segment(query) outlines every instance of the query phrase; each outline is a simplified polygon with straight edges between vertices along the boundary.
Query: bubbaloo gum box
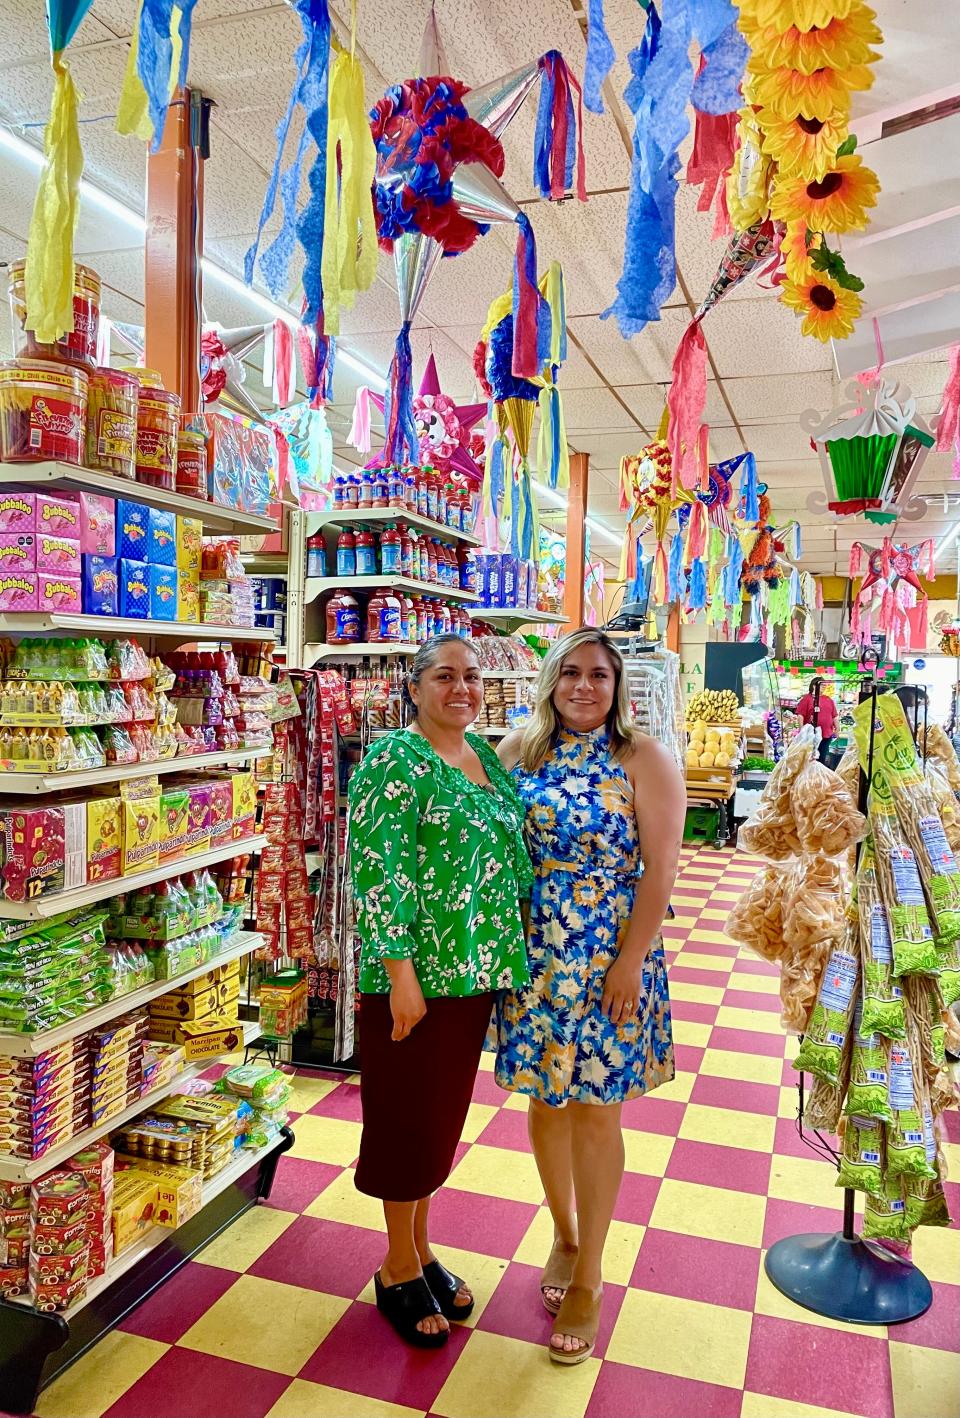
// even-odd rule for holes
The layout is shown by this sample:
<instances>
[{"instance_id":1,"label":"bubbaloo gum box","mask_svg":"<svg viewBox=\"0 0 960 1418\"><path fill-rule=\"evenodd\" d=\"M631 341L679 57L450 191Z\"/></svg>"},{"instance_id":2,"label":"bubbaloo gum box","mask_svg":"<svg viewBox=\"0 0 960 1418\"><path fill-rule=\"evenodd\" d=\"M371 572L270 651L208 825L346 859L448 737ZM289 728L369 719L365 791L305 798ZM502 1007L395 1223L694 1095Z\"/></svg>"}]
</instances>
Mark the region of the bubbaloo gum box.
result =
<instances>
[{"instance_id":1,"label":"bubbaloo gum box","mask_svg":"<svg viewBox=\"0 0 960 1418\"><path fill-rule=\"evenodd\" d=\"M148 619L150 607L150 592L149 567L145 561L124 558L119 561L119 614L124 617Z\"/></svg>"},{"instance_id":2,"label":"bubbaloo gum box","mask_svg":"<svg viewBox=\"0 0 960 1418\"><path fill-rule=\"evenodd\" d=\"M123 801L123 837L122 874L127 875L156 867L159 862L159 832L160 796L159 792L154 795Z\"/></svg>"},{"instance_id":3,"label":"bubbaloo gum box","mask_svg":"<svg viewBox=\"0 0 960 1418\"><path fill-rule=\"evenodd\" d=\"M118 557L145 562L148 543L148 528L149 510L145 505L124 499L119 499L116 504L116 553Z\"/></svg>"},{"instance_id":4,"label":"bubbaloo gum box","mask_svg":"<svg viewBox=\"0 0 960 1418\"><path fill-rule=\"evenodd\" d=\"M0 574L32 572L36 569L36 539L32 533L0 533Z\"/></svg>"},{"instance_id":5,"label":"bubbaloo gum box","mask_svg":"<svg viewBox=\"0 0 960 1418\"><path fill-rule=\"evenodd\" d=\"M119 582L118 563L116 558L84 553L82 557L83 566L82 583L83 613L111 616L118 616L119 598Z\"/></svg>"},{"instance_id":6,"label":"bubbaloo gum box","mask_svg":"<svg viewBox=\"0 0 960 1418\"><path fill-rule=\"evenodd\" d=\"M16 533L33 532L36 528L36 494L29 492L5 492L0 497L0 531L7 533Z\"/></svg>"},{"instance_id":7,"label":"bubbaloo gum box","mask_svg":"<svg viewBox=\"0 0 960 1418\"><path fill-rule=\"evenodd\" d=\"M149 614L152 619L159 620L172 621L176 619L178 602L178 574L175 568L164 565L150 564L149 570L150 604Z\"/></svg>"},{"instance_id":8,"label":"bubbaloo gum box","mask_svg":"<svg viewBox=\"0 0 960 1418\"><path fill-rule=\"evenodd\" d=\"M68 613L80 613L82 609L82 589L80 577L38 572L38 610L58 611Z\"/></svg>"},{"instance_id":9,"label":"bubbaloo gum box","mask_svg":"<svg viewBox=\"0 0 960 1418\"><path fill-rule=\"evenodd\" d=\"M0 572L0 611L14 612L33 611L38 610L39 582L37 575L33 573Z\"/></svg>"},{"instance_id":10,"label":"bubbaloo gum box","mask_svg":"<svg viewBox=\"0 0 960 1418\"><path fill-rule=\"evenodd\" d=\"M38 571L61 576L80 576L81 564L80 539L53 535L46 531L36 533L36 567Z\"/></svg>"},{"instance_id":11,"label":"bubbaloo gum box","mask_svg":"<svg viewBox=\"0 0 960 1418\"><path fill-rule=\"evenodd\" d=\"M98 494L81 492L79 496L80 504L80 532L81 552L93 555L111 557L116 556L116 505L113 498Z\"/></svg>"},{"instance_id":12,"label":"bubbaloo gum box","mask_svg":"<svg viewBox=\"0 0 960 1418\"><path fill-rule=\"evenodd\" d=\"M147 545L145 558L150 564L175 567L177 555L176 518L175 513L161 509L149 508L148 515Z\"/></svg>"},{"instance_id":13,"label":"bubbaloo gum box","mask_svg":"<svg viewBox=\"0 0 960 1418\"><path fill-rule=\"evenodd\" d=\"M73 493L63 492L61 493L37 493L36 498L36 528L38 533L49 533L79 541L81 534L81 514L79 496Z\"/></svg>"}]
</instances>

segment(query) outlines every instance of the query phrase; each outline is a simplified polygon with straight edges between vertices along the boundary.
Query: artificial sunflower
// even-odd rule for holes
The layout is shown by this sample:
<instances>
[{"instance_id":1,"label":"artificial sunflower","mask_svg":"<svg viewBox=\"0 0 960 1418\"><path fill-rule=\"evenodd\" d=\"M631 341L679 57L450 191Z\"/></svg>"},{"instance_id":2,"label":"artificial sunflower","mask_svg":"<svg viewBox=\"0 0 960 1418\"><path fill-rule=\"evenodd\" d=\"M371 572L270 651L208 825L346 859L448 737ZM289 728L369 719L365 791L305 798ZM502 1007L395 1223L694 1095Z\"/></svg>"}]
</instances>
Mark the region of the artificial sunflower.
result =
<instances>
[{"instance_id":1,"label":"artificial sunflower","mask_svg":"<svg viewBox=\"0 0 960 1418\"><path fill-rule=\"evenodd\" d=\"M777 181L771 199L771 213L774 218L789 223L802 221L813 231L838 234L866 227L868 220L867 211L876 205L879 183L872 170L864 166L858 154L849 154L838 159L821 180L807 181L801 177L782 177Z\"/></svg>"},{"instance_id":2,"label":"artificial sunflower","mask_svg":"<svg viewBox=\"0 0 960 1418\"><path fill-rule=\"evenodd\" d=\"M876 13L859 2L844 19L834 16L826 26L805 31L792 26L784 30L781 21L750 31L749 38L751 51L758 64L770 69L782 66L809 76L820 69L846 70L852 66L876 62L880 55L870 46L882 43L882 34L874 22Z\"/></svg>"},{"instance_id":3,"label":"artificial sunflower","mask_svg":"<svg viewBox=\"0 0 960 1418\"><path fill-rule=\"evenodd\" d=\"M847 123L838 119L812 119L801 115L789 120L782 119L769 110L762 110L758 116L758 123L763 134L762 151L777 162L781 176L792 176L809 180L821 180L834 165L837 150L847 137Z\"/></svg>"},{"instance_id":4,"label":"artificial sunflower","mask_svg":"<svg viewBox=\"0 0 960 1418\"><path fill-rule=\"evenodd\" d=\"M875 76L866 65L854 65L845 70L821 69L810 75L783 66L767 69L751 56L747 66L749 75L745 91L751 102L770 110L783 120L791 120L802 114L811 119L827 120L845 118L850 112L851 92L865 90L871 87Z\"/></svg>"},{"instance_id":5,"label":"artificial sunflower","mask_svg":"<svg viewBox=\"0 0 960 1418\"><path fill-rule=\"evenodd\" d=\"M855 321L859 318L863 303L855 291L845 289L825 273L815 272L800 283L788 280L781 286L781 301L802 317L801 333L824 341L846 338L852 333Z\"/></svg>"},{"instance_id":6,"label":"artificial sunflower","mask_svg":"<svg viewBox=\"0 0 960 1418\"><path fill-rule=\"evenodd\" d=\"M769 192L772 169L772 160L762 152L762 135L752 109L746 108L740 112L737 134L737 146L732 166L727 178L727 206L732 225L736 231L743 231L758 221L762 221L768 214L770 201Z\"/></svg>"},{"instance_id":7,"label":"artificial sunflower","mask_svg":"<svg viewBox=\"0 0 960 1418\"><path fill-rule=\"evenodd\" d=\"M812 253L820 246L822 240L819 233L810 232L804 221L788 224L781 240L780 249L784 262L784 268L787 279L796 284L801 284L815 273L811 258Z\"/></svg>"},{"instance_id":8,"label":"artificial sunflower","mask_svg":"<svg viewBox=\"0 0 960 1418\"><path fill-rule=\"evenodd\" d=\"M791 27L806 32L814 28L825 28L833 18L846 18L860 0L739 0L738 6L740 13L739 26L745 34L751 29L773 27L782 32Z\"/></svg>"}]
</instances>

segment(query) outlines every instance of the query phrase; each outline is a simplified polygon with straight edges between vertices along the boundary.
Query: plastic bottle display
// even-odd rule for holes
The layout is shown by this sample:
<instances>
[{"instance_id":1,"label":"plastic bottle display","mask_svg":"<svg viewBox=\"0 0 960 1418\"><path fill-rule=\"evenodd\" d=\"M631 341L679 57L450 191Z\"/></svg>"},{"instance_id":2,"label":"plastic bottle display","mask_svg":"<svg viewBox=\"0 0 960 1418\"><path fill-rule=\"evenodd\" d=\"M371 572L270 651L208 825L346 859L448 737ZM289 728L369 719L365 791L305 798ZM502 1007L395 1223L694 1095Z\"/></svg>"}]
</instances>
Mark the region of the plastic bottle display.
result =
<instances>
[{"instance_id":1,"label":"plastic bottle display","mask_svg":"<svg viewBox=\"0 0 960 1418\"><path fill-rule=\"evenodd\" d=\"M356 575L356 537L350 530L344 530L339 535L337 545L337 577L348 577Z\"/></svg>"},{"instance_id":2,"label":"plastic bottle display","mask_svg":"<svg viewBox=\"0 0 960 1418\"><path fill-rule=\"evenodd\" d=\"M373 532L367 529L360 529L355 535L355 559L356 575L361 576L376 575L378 570L377 561L377 540ZM338 560L338 574L350 574L341 572Z\"/></svg>"},{"instance_id":3,"label":"plastic bottle display","mask_svg":"<svg viewBox=\"0 0 960 1418\"><path fill-rule=\"evenodd\" d=\"M323 532L317 532L308 539L306 544L307 556L307 576L312 578L317 577L325 577L327 573L327 563L325 542Z\"/></svg>"},{"instance_id":4,"label":"plastic bottle display","mask_svg":"<svg viewBox=\"0 0 960 1418\"><path fill-rule=\"evenodd\" d=\"M357 643L361 638L361 626L358 600L345 590L338 590L328 601L326 609L326 639L328 643L334 644Z\"/></svg>"},{"instance_id":5,"label":"plastic bottle display","mask_svg":"<svg viewBox=\"0 0 960 1418\"><path fill-rule=\"evenodd\" d=\"M367 608L367 642L399 642L401 638L401 602L396 596L388 592L378 593L370 598Z\"/></svg>"}]
</instances>

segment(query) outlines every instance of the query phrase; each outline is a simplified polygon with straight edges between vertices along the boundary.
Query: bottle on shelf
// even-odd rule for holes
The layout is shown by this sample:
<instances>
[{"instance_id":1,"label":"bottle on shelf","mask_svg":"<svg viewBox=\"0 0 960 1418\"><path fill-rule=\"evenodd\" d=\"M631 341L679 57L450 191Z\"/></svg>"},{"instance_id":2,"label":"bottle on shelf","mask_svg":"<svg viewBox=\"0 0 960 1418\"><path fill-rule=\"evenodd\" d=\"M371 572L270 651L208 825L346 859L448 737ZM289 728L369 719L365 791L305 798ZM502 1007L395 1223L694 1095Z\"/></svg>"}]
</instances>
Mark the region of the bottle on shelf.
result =
<instances>
[{"instance_id":1,"label":"bottle on shelf","mask_svg":"<svg viewBox=\"0 0 960 1418\"><path fill-rule=\"evenodd\" d=\"M438 483L433 468L428 468L425 477L427 492L427 517L431 520L438 521Z\"/></svg>"},{"instance_id":2,"label":"bottle on shelf","mask_svg":"<svg viewBox=\"0 0 960 1418\"><path fill-rule=\"evenodd\" d=\"M475 593L477 589L477 571L476 554L472 548L460 546L458 556L459 584L461 589L467 592Z\"/></svg>"},{"instance_id":3,"label":"bottle on shelf","mask_svg":"<svg viewBox=\"0 0 960 1418\"><path fill-rule=\"evenodd\" d=\"M427 538L426 543L426 567L422 579L430 583L436 583L438 576L437 553L437 542L435 538ZM421 570L424 572L423 563L421 559Z\"/></svg>"},{"instance_id":4,"label":"bottle on shelf","mask_svg":"<svg viewBox=\"0 0 960 1418\"><path fill-rule=\"evenodd\" d=\"M447 508L446 486L440 478L437 483L436 521L446 526Z\"/></svg>"},{"instance_id":5,"label":"bottle on shelf","mask_svg":"<svg viewBox=\"0 0 960 1418\"><path fill-rule=\"evenodd\" d=\"M418 502L417 486L418 482L418 470L412 466L408 466L404 471L405 499L406 509L412 513L416 513Z\"/></svg>"},{"instance_id":6,"label":"bottle on shelf","mask_svg":"<svg viewBox=\"0 0 960 1418\"><path fill-rule=\"evenodd\" d=\"M370 598L367 608L367 634L366 638L368 642L399 642L401 638L401 603L397 596L388 591L378 592Z\"/></svg>"},{"instance_id":7,"label":"bottle on shelf","mask_svg":"<svg viewBox=\"0 0 960 1418\"><path fill-rule=\"evenodd\" d=\"M313 578L327 576L327 565L325 539L322 532L318 532L309 537L306 544L307 558L307 576Z\"/></svg>"},{"instance_id":8,"label":"bottle on shelf","mask_svg":"<svg viewBox=\"0 0 960 1418\"><path fill-rule=\"evenodd\" d=\"M403 472L399 466L391 466L388 470L389 507L399 509L405 509L405 486Z\"/></svg>"},{"instance_id":9,"label":"bottle on shelf","mask_svg":"<svg viewBox=\"0 0 960 1418\"><path fill-rule=\"evenodd\" d=\"M412 599L402 594L400 598L401 612L401 640L410 643L417 643L417 613Z\"/></svg>"},{"instance_id":10,"label":"bottle on shelf","mask_svg":"<svg viewBox=\"0 0 960 1418\"><path fill-rule=\"evenodd\" d=\"M362 528L357 531L355 539L355 558L356 574L360 576L377 574L377 540L372 530Z\"/></svg>"},{"instance_id":11,"label":"bottle on shelf","mask_svg":"<svg viewBox=\"0 0 960 1418\"><path fill-rule=\"evenodd\" d=\"M400 574L407 578L412 578L414 574L413 569L413 545L410 531L406 524L401 522L397 525L400 538Z\"/></svg>"},{"instance_id":12,"label":"bottle on shelf","mask_svg":"<svg viewBox=\"0 0 960 1418\"><path fill-rule=\"evenodd\" d=\"M396 526L392 524L383 529L380 540L382 569L383 575L401 575L402 541L401 535Z\"/></svg>"},{"instance_id":13,"label":"bottle on shelf","mask_svg":"<svg viewBox=\"0 0 960 1418\"><path fill-rule=\"evenodd\" d=\"M357 643L361 638L361 630L359 606L355 597L345 590L337 590L329 600L326 607L326 642L332 644Z\"/></svg>"},{"instance_id":14,"label":"bottle on shelf","mask_svg":"<svg viewBox=\"0 0 960 1418\"><path fill-rule=\"evenodd\" d=\"M418 644L424 643L430 636L431 617L427 602L419 595L414 602L417 625L415 640Z\"/></svg>"},{"instance_id":15,"label":"bottle on shelf","mask_svg":"<svg viewBox=\"0 0 960 1418\"><path fill-rule=\"evenodd\" d=\"M417 484L417 506L416 510L418 515L425 518L428 516L428 477L430 472L430 468L423 468L420 473Z\"/></svg>"},{"instance_id":16,"label":"bottle on shelf","mask_svg":"<svg viewBox=\"0 0 960 1418\"><path fill-rule=\"evenodd\" d=\"M337 543L337 577L351 577L356 575L356 539L354 533L345 528L339 535Z\"/></svg>"},{"instance_id":17,"label":"bottle on shelf","mask_svg":"<svg viewBox=\"0 0 960 1418\"><path fill-rule=\"evenodd\" d=\"M372 469L372 507L379 509L386 509L389 505L389 487L387 471L383 466Z\"/></svg>"},{"instance_id":18,"label":"bottle on shelf","mask_svg":"<svg viewBox=\"0 0 960 1418\"><path fill-rule=\"evenodd\" d=\"M360 477L356 474L349 474L345 481L345 506L354 509L359 507L360 493Z\"/></svg>"},{"instance_id":19,"label":"bottle on shelf","mask_svg":"<svg viewBox=\"0 0 960 1418\"><path fill-rule=\"evenodd\" d=\"M359 505L364 508L368 509L373 506L373 479L372 470L365 469L361 476L359 496Z\"/></svg>"}]
</instances>

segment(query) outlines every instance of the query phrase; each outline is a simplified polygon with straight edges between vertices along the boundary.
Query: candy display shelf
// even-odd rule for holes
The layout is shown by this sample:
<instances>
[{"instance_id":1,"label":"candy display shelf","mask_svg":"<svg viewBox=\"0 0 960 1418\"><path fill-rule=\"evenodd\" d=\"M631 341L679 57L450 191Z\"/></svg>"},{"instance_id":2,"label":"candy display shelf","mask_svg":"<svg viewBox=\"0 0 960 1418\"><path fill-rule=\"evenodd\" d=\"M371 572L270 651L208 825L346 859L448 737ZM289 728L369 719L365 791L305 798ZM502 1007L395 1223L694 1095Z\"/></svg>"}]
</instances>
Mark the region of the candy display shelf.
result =
<instances>
[{"instance_id":1,"label":"candy display shelf","mask_svg":"<svg viewBox=\"0 0 960 1418\"><path fill-rule=\"evenodd\" d=\"M473 605L467 609L472 619L489 623L506 630L514 630L525 625L554 624L567 624L568 618L565 614L542 611L532 607L485 607Z\"/></svg>"},{"instance_id":2,"label":"candy display shelf","mask_svg":"<svg viewBox=\"0 0 960 1418\"><path fill-rule=\"evenodd\" d=\"M247 641L274 643L274 638L261 628L255 627L205 624L41 611L37 612L0 612L0 634L31 636L49 633L82 633L91 637L112 638L123 636L176 640L184 644L232 641Z\"/></svg>"},{"instance_id":3,"label":"candy display shelf","mask_svg":"<svg viewBox=\"0 0 960 1418\"><path fill-rule=\"evenodd\" d=\"M169 978L156 980L132 992L114 999L59 1026L33 1034L0 1032L0 1057L36 1057L88 1031L96 1028L198 978L211 970L242 958L259 948L263 938L255 932L239 932L225 949L198 966Z\"/></svg>"},{"instance_id":4,"label":"candy display shelf","mask_svg":"<svg viewBox=\"0 0 960 1418\"><path fill-rule=\"evenodd\" d=\"M110 764L99 768L42 772L0 772L0 793L35 794L46 794L79 788L165 774L190 768L211 768L236 766L271 755L273 748L256 748L197 754L180 755L175 758L126 764Z\"/></svg>"},{"instance_id":5,"label":"candy display shelf","mask_svg":"<svg viewBox=\"0 0 960 1418\"><path fill-rule=\"evenodd\" d=\"M0 1180L13 1181L32 1181L57 1168L61 1163L99 1139L112 1132L179 1089L186 1082L205 1072L217 1060L209 1058L187 1066L184 1070L155 1089L143 1095L125 1109L78 1133L67 1142L44 1153L42 1157L32 1160L0 1153ZM262 1033L258 1021L241 1022L234 1031L236 1042L235 1047L224 1052L233 1052L256 1039Z\"/></svg>"},{"instance_id":6,"label":"candy display shelf","mask_svg":"<svg viewBox=\"0 0 960 1418\"><path fill-rule=\"evenodd\" d=\"M261 850L268 842L263 834L229 840L213 849L169 861L155 868L40 896L25 902L0 900L0 919L15 920L43 920L62 913L76 910L102 900L187 872L197 871L222 861Z\"/></svg>"},{"instance_id":7,"label":"candy display shelf","mask_svg":"<svg viewBox=\"0 0 960 1418\"><path fill-rule=\"evenodd\" d=\"M325 593L341 590L388 590L413 595L423 595L436 599L475 603L479 600L476 593L460 589L400 576L375 574L338 577L306 578L305 587L305 602L309 604Z\"/></svg>"},{"instance_id":8,"label":"candy display shelf","mask_svg":"<svg viewBox=\"0 0 960 1418\"><path fill-rule=\"evenodd\" d=\"M401 521L411 528L467 547L477 547L482 545L477 537L428 518L410 512L403 508L350 508L311 515L308 519L309 531L325 530L329 528L347 528L357 526L373 529L395 525Z\"/></svg>"},{"instance_id":9,"label":"candy display shelf","mask_svg":"<svg viewBox=\"0 0 960 1418\"><path fill-rule=\"evenodd\" d=\"M395 642L356 642L341 644L332 644L321 642L312 642L304 645L303 660L303 668L309 668L319 660L360 659L381 655L394 656L415 656L419 648L416 644Z\"/></svg>"},{"instance_id":10,"label":"candy display shelf","mask_svg":"<svg viewBox=\"0 0 960 1418\"><path fill-rule=\"evenodd\" d=\"M20 487L41 490L67 490L77 492L94 492L140 503L202 520L204 527L214 532L241 535L275 531L276 524L272 518L244 512L205 500L154 487L142 482L115 476L109 473L58 462L14 463L0 462L0 487Z\"/></svg>"}]
</instances>

